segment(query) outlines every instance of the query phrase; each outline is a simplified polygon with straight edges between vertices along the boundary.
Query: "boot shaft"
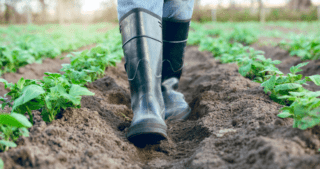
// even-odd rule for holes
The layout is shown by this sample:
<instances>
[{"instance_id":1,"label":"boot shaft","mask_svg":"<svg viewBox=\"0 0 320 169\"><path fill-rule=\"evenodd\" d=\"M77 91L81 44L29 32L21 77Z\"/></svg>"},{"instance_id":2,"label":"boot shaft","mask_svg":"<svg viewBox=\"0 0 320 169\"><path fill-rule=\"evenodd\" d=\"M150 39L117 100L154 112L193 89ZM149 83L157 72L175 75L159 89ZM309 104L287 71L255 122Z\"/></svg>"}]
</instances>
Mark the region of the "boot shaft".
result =
<instances>
[{"instance_id":1,"label":"boot shaft","mask_svg":"<svg viewBox=\"0 0 320 169\"><path fill-rule=\"evenodd\" d=\"M162 28L163 34L163 63L162 78L162 82L173 77L180 79L182 72L183 64L184 50L186 46L189 28L190 21L189 20L183 21L173 21L163 20L163 30Z\"/></svg>"},{"instance_id":2,"label":"boot shaft","mask_svg":"<svg viewBox=\"0 0 320 169\"><path fill-rule=\"evenodd\" d=\"M153 13L142 8L137 8L132 10L126 14L121 18L119 22L120 28L120 32L122 35L122 40L123 46L124 46L134 38L145 37L153 39L161 43L162 43L162 26L161 17Z\"/></svg>"},{"instance_id":3,"label":"boot shaft","mask_svg":"<svg viewBox=\"0 0 320 169\"><path fill-rule=\"evenodd\" d=\"M141 108L141 101L142 97L148 101L148 98L156 99L160 106L164 106L161 90L162 57L162 35L161 18L158 16L148 11L141 9L134 9L122 17L120 21L120 31L122 35L123 49L126 63L125 65L131 92L131 104L133 110Z\"/></svg>"}]
</instances>

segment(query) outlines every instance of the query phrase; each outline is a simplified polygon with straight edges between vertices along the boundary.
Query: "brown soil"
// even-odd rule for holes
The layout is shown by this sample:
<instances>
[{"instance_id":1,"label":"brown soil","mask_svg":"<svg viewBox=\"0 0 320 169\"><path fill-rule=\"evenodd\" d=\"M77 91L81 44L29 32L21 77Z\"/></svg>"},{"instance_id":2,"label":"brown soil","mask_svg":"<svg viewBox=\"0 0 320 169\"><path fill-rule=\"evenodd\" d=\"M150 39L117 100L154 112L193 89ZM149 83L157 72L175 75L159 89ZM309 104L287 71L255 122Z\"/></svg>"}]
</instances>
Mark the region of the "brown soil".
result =
<instances>
[{"instance_id":1,"label":"brown soil","mask_svg":"<svg viewBox=\"0 0 320 169\"><path fill-rule=\"evenodd\" d=\"M51 123L47 124L40 119L39 112L35 112L35 124L30 130L30 137L19 139L17 148L11 149L7 152L0 153L0 157L4 160L6 169L17 168L60 168L196 168L244 168L320 168L318 148L320 148L319 127L303 131L292 128L292 119L281 119L276 116L282 106L275 103L265 94L259 84L243 77L239 74L237 64L219 64L208 52L199 52L197 47L187 47L186 52L186 64L179 89L184 94L192 109L192 114L188 120L175 123L168 123L168 140L164 140L159 144L151 145L141 148L136 147L125 139L125 134L133 115L130 106L130 94L126 74L122 63L115 68L107 68L105 77L96 81L88 86L89 90L96 92L95 96L90 96L82 98L82 109L67 109L60 114L58 119Z\"/></svg>"},{"instance_id":2,"label":"brown soil","mask_svg":"<svg viewBox=\"0 0 320 169\"><path fill-rule=\"evenodd\" d=\"M275 46L263 46L257 44L257 43L252 45L256 50L260 50L265 52L265 53L266 58L270 58L273 60L278 60L282 61L282 63L278 65L275 66L279 68L279 70L286 74L291 72L290 71L290 67L298 65L300 63L305 62L309 62L309 64L301 68L304 71L300 72L303 76L309 76L319 74L320 70L320 60L314 60L302 61L299 57L295 56L290 56L289 52L280 48L281 47ZM315 91L320 91L320 86L317 86L311 82L310 81L309 86L305 86L308 90ZM263 39L259 40L262 41Z\"/></svg>"}]
</instances>

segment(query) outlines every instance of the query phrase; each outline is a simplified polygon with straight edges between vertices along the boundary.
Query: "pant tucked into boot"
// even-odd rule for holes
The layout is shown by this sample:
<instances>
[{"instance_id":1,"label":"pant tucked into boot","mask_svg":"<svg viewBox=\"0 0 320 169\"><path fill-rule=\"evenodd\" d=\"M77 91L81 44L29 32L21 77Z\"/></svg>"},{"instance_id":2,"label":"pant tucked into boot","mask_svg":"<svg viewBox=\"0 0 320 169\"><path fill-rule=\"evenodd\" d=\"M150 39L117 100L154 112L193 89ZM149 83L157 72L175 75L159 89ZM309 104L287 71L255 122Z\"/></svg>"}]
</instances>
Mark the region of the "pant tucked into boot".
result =
<instances>
[{"instance_id":1,"label":"pant tucked into boot","mask_svg":"<svg viewBox=\"0 0 320 169\"><path fill-rule=\"evenodd\" d=\"M140 142L145 138L156 141L166 138L167 134L166 132L167 128L164 120L165 116L165 108L161 88L162 58L162 24L161 17L149 11L139 8L137 8L132 10L123 16L120 21L120 29L122 36L122 40L125 59L125 66L130 86L131 96L131 105L134 116L131 125L128 130L127 137L131 142Z\"/></svg>"}]
</instances>

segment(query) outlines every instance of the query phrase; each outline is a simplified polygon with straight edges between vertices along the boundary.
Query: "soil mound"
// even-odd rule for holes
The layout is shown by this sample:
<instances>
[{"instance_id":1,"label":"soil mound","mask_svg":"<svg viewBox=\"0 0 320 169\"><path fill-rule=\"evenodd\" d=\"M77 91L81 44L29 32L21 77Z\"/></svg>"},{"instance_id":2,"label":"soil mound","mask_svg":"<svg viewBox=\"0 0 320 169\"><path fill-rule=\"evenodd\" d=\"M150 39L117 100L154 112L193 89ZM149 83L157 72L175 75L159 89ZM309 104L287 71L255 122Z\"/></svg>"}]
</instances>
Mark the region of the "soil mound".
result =
<instances>
[{"instance_id":1,"label":"soil mound","mask_svg":"<svg viewBox=\"0 0 320 169\"><path fill-rule=\"evenodd\" d=\"M122 62L117 68L107 68L105 77L96 81L88 86L89 90L96 93L95 96L89 96L82 98L82 109L69 109L61 113L56 121L48 124L42 121L39 112L35 112L35 124L30 130L30 137L19 139L17 148L4 153L0 153L0 157L4 160L6 168L104 168L224 168L315 168L320 167L319 161L320 156L317 150L320 148L319 128L303 131L291 128L292 120L286 119L281 119L276 116L281 105L273 102L263 91L259 84L250 81L239 74L237 64L221 64L217 61L207 52L199 52L197 47L188 47L186 51L184 72L180 83L179 89L185 96L192 109L192 115L184 122L168 123L168 140L164 140L160 143L139 148L127 141L125 134L133 116L130 106L130 94L126 75Z\"/></svg>"}]
</instances>

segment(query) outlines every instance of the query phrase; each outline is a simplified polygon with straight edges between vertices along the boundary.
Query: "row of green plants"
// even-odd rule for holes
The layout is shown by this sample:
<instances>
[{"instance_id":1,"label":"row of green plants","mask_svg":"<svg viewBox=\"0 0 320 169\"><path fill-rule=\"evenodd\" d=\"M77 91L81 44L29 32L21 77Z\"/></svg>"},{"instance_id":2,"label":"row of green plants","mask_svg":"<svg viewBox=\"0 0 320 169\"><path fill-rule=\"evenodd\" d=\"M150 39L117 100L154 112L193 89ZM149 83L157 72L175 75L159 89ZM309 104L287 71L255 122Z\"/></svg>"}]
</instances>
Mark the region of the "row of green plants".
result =
<instances>
[{"instance_id":1,"label":"row of green plants","mask_svg":"<svg viewBox=\"0 0 320 169\"><path fill-rule=\"evenodd\" d=\"M258 51L249 46L245 46L242 44L249 44L254 42L255 35L250 35L250 31L245 34L252 38L237 38L239 35L237 30L228 37L220 36L214 38L209 36L215 31L207 30L200 25L194 23L190 25L195 31L190 32L188 44L191 45L200 45L199 49L212 52L214 57L224 63L229 63L236 62L239 67L239 73L243 76L251 79L261 84L265 92L270 95L271 99L280 104L285 105L278 116L282 118L293 118L294 120L293 127L302 129L303 130L313 127L320 124L320 100L318 97L320 96L320 92L315 92L309 91L302 86L307 85L307 81L311 81L320 87L320 75L307 76L305 77L298 73L302 71L300 68L308 64L307 62L294 66L290 68L290 73L286 74L282 73L275 65L280 64L282 61L276 60L266 59L263 51ZM202 36L198 36L199 33Z\"/></svg>"},{"instance_id":2,"label":"row of green plants","mask_svg":"<svg viewBox=\"0 0 320 169\"><path fill-rule=\"evenodd\" d=\"M76 35L80 34L87 36L83 38L87 38L88 35L95 36L104 34L102 30L106 30L106 28L112 26L112 24L108 23L100 23L98 24L92 24L88 25L78 24L73 24L63 25L57 24L35 25L11 25L0 27L0 34L2 38L0 40L0 44L2 45L6 45L17 40L22 36L27 35L35 35L46 36L51 37L55 39L60 37L61 36L67 36L75 38L82 38L78 36Z\"/></svg>"},{"instance_id":3,"label":"row of green plants","mask_svg":"<svg viewBox=\"0 0 320 169\"><path fill-rule=\"evenodd\" d=\"M87 84L101 78L104 74L106 67L111 66L115 66L117 62L120 62L122 58L121 39L117 29L114 29L106 34L105 41L92 49L79 52L74 52L66 56L71 58L71 64L64 64L61 70L63 74L46 72L42 80L28 79L21 78L17 83L9 83L4 79L0 79L0 82L4 83L6 89L11 91L0 98L2 110L6 107L11 108L11 114L1 113L0 116L0 150L5 151L9 149L9 147L16 147L15 141L21 136L28 136L29 134L27 128L31 127L33 123L33 118L32 111L37 110L41 112L42 119L47 122L55 120L57 114L68 108L81 108L81 97L86 96L95 95L86 88ZM28 114L29 120L23 115Z\"/></svg>"},{"instance_id":4,"label":"row of green plants","mask_svg":"<svg viewBox=\"0 0 320 169\"><path fill-rule=\"evenodd\" d=\"M102 32L97 32L97 27L93 27L89 29L85 29L80 25L66 27L61 26L56 30L50 32L49 28L45 29L32 29L34 26L26 27L30 29L30 30L23 33L18 33L19 30L23 32L21 28L9 29L2 29L0 34L8 38L2 41L1 40L0 51L0 77L3 73L12 72L16 72L19 68L32 63L41 63L42 60L46 58L54 58L60 55L64 52L72 51L81 47L92 44L102 42L103 40ZM35 33L31 33L34 31ZM65 30L61 29L64 28Z\"/></svg>"},{"instance_id":5,"label":"row of green plants","mask_svg":"<svg viewBox=\"0 0 320 169\"><path fill-rule=\"evenodd\" d=\"M191 31L188 38L188 44L199 45L201 41L202 42L211 41L218 38L232 44L233 42L237 42L242 44L245 45L249 45L257 41L258 39L258 35L260 32L259 30L251 29L250 29L246 27L242 27L242 25L233 26L226 24L220 25L216 25L215 28L210 29L213 25L205 25L193 22L191 24L191 28L194 32ZM224 45L221 45L222 49ZM209 27L209 30L208 28L205 27Z\"/></svg>"},{"instance_id":6,"label":"row of green plants","mask_svg":"<svg viewBox=\"0 0 320 169\"><path fill-rule=\"evenodd\" d=\"M280 46L281 47L286 50L289 51L291 56L297 56L301 58L301 60L316 60L320 58L320 36L310 36L298 35L292 37L290 42L284 41L283 41L279 44Z\"/></svg>"},{"instance_id":7,"label":"row of green plants","mask_svg":"<svg viewBox=\"0 0 320 169\"><path fill-rule=\"evenodd\" d=\"M285 8L278 8L266 9L266 21L296 21L316 21L318 18L317 12L317 8L318 7L314 6L307 10L300 10L302 11L293 10ZM260 13L258 9L254 9L254 11L251 10L253 9L247 8L218 8L216 12L216 18L218 22L241 22L256 21L260 21ZM198 10L194 12L192 19L194 21L201 22L205 22L212 21L212 7L207 7L201 8Z\"/></svg>"}]
</instances>

